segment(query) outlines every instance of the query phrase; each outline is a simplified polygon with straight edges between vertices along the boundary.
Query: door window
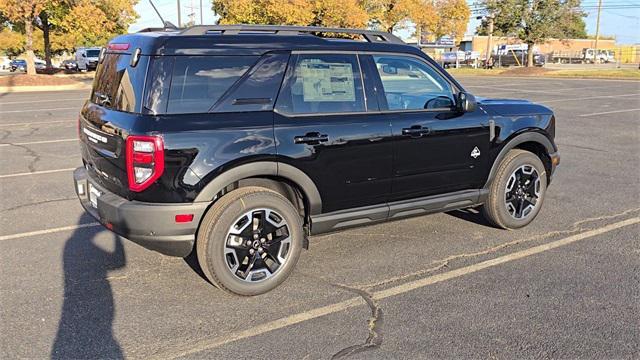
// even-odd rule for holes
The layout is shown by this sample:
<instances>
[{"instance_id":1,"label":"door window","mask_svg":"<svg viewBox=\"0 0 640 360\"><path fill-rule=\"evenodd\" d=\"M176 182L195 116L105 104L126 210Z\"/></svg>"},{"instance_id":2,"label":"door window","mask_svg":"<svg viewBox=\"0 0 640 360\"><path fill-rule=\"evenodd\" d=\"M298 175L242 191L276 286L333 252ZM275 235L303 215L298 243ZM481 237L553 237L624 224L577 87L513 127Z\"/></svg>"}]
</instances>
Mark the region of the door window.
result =
<instances>
[{"instance_id":1,"label":"door window","mask_svg":"<svg viewBox=\"0 0 640 360\"><path fill-rule=\"evenodd\" d=\"M373 56L382 83L389 110L411 110L452 108L454 104L453 92L449 83L432 67L420 60L412 57L396 55Z\"/></svg>"},{"instance_id":2,"label":"door window","mask_svg":"<svg viewBox=\"0 0 640 360\"><path fill-rule=\"evenodd\" d=\"M356 55L342 54L338 55L326 54L300 54L295 58L292 75L283 89L276 109L285 113L303 114L308 113L327 113L360 112L365 111L365 102L359 64Z\"/></svg>"}]
</instances>

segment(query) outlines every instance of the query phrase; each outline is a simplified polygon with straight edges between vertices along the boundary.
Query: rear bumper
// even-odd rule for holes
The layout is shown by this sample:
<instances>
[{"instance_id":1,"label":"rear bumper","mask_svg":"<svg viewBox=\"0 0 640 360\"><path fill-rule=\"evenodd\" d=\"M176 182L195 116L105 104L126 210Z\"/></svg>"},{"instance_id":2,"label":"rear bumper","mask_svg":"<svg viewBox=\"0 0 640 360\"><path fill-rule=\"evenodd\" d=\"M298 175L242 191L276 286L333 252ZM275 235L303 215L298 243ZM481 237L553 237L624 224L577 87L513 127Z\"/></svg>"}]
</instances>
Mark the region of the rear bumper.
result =
<instances>
[{"instance_id":1,"label":"rear bumper","mask_svg":"<svg viewBox=\"0 0 640 360\"><path fill-rule=\"evenodd\" d=\"M210 203L204 202L177 204L146 203L135 201L130 201L109 191L92 181L85 168L80 167L74 171L74 183L76 193L84 209L108 229L146 248L157 251L166 255L184 257L192 251L195 240L195 235L201 219ZM193 220L186 223L176 223L175 217L180 214L193 214ZM91 202L89 196L89 184L99 191L101 195L95 199L96 207Z\"/></svg>"}]
</instances>

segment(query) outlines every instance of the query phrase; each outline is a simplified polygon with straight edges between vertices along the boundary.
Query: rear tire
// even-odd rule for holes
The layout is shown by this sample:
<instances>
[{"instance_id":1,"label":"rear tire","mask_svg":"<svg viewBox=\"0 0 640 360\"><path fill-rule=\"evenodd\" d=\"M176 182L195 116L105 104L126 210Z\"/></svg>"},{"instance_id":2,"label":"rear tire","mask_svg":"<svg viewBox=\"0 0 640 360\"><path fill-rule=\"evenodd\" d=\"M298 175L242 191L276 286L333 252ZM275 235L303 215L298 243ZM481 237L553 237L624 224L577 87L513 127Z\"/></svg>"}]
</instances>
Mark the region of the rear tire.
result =
<instances>
[{"instance_id":1,"label":"rear tire","mask_svg":"<svg viewBox=\"0 0 640 360\"><path fill-rule=\"evenodd\" d=\"M482 208L483 215L494 226L505 229L516 229L528 225L538 214L542 206L547 186L547 178L545 168L541 160L533 153L518 149L510 150L500 164L495 177L490 187L488 198Z\"/></svg>"},{"instance_id":2,"label":"rear tire","mask_svg":"<svg viewBox=\"0 0 640 360\"><path fill-rule=\"evenodd\" d=\"M196 249L198 261L206 277L218 288L239 295L247 296L258 295L272 290L288 278L297 262L302 248L304 235L302 220L296 208L281 194L262 187L249 186L232 191L213 204L206 214L199 229L196 244Z\"/></svg>"}]
</instances>

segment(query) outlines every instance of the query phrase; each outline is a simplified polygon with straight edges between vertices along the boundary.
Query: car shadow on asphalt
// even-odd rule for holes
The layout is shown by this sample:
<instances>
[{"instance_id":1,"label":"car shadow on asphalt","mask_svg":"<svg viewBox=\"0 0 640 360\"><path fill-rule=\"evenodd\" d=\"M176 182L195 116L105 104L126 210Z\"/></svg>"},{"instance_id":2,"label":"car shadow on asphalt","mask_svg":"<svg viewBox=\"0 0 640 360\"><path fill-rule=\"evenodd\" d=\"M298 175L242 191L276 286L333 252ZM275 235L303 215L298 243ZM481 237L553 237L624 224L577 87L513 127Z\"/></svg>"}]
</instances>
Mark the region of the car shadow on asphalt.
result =
<instances>
[{"instance_id":1,"label":"car shadow on asphalt","mask_svg":"<svg viewBox=\"0 0 640 360\"><path fill-rule=\"evenodd\" d=\"M194 248L190 254L186 257L185 256L184 260L191 269L204 280L209 283L211 283L207 278L199 264L197 257L196 249L195 245Z\"/></svg>"},{"instance_id":2,"label":"car shadow on asphalt","mask_svg":"<svg viewBox=\"0 0 640 360\"><path fill-rule=\"evenodd\" d=\"M480 225L491 228L496 228L492 224L488 222L482 214L479 207L477 208L473 208L457 210L446 212L446 214L454 217Z\"/></svg>"},{"instance_id":3,"label":"car shadow on asphalt","mask_svg":"<svg viewBox=\"0 0 640 360\"><path fill-rule=\"evenodd\" d=\"M95 238L104 231L102 227L77 228L65 243L63 257L64 281L64 300L56 337L51 352L51 359L92 359L103 358L116 359L124 357L120 346L113 333L112 325L115 314L114 299L108 275L109 271L124 268L126 261L122 241L118 236L113 235L114 246L112 251L107 251L95 243ZM78 224L83 224L95 221L89 215L83 214L79 219Z\"/></svg>"}]
</instances>

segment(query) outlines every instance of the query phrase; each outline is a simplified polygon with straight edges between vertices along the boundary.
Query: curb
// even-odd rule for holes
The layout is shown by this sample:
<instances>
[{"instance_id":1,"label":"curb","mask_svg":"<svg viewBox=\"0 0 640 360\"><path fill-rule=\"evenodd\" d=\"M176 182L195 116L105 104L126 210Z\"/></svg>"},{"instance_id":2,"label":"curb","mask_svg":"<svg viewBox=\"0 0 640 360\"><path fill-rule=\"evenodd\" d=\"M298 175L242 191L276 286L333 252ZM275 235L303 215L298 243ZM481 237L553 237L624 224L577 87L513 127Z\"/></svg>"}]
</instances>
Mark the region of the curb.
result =
<instances>
[{"instance_id":1,"label":"curb","mask_svg":"<svg viewBox=\"0 0 640 360\"><path fill-rule=\"evenodd\" d=\"M69 85L58 85L36 86L0 86L0 93L8 93L31 92L56 91L83 90L87 90L91 89L91 85L85 84L71 84Z\"/></svg>"}]
</instances>

